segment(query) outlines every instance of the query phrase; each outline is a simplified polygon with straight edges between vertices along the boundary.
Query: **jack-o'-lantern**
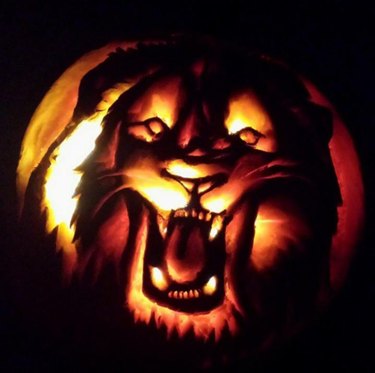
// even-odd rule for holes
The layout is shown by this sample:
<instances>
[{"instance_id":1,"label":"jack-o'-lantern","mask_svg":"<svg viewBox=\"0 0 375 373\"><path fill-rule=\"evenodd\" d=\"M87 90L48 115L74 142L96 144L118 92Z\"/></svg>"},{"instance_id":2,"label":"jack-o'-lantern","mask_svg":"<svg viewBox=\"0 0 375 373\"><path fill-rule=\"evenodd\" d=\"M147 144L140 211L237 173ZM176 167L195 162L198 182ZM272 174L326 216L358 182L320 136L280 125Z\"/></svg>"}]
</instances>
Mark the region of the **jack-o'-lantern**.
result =
<instances>
[{"instance_id":1,"label":"jack-o'-lantern","mask_svg":"<svg viewBox=\"0 0 375 373\"><path fill-rule=\"evenodd\" d=\"M123 312L132 314L134 321L160 331L167 340L174 332L182 342L187 336L201 346L212 338L217 345L224 339L245 341L255 349L288 334L306 321L342 283L359 233L362 215L361 179L355 151L349 136L334 110L312 85L279 62L226 45L203 39L176 38L161 42L115 43L85 56L64 73L48 93L33 117L24 140L18 171L18 184L25 225L41 225L43 233L62 258L61 270L66 280L90 278L93 283L100 280L101 273L108 268L122 294L121 305Z\"/></svg>"}]
</instances>

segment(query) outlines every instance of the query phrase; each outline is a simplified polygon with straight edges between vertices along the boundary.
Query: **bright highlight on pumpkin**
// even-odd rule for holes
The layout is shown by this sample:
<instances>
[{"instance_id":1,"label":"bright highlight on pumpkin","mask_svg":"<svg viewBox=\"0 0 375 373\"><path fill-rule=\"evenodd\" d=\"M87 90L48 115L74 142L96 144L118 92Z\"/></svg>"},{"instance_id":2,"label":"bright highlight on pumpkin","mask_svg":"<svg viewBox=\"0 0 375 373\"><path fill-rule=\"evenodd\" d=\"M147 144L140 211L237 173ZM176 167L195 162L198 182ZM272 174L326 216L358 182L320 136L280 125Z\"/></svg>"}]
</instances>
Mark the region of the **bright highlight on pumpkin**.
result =
<instances>
[{"instance_id":1,"label":"bright highlight on pumpkin","mask_svg":"<svg viewBox=\"0 0 375 373\"><path fill-rule=\"evenodd\" d=\"M215 197L215 196L207 198L203 197L202 201L201 201L204 208L214 213L221 213L227 209L227 208L230 204L232 200L228 194L228 196L224 194L223 195L219 197Z\"/></svg>"},{"instance_id":2,"label":"bright highlight on pumpkin","mask_svg":"<svg viewBox=\"0 0 375 373\"><path fill-rule=\"evenodd\" d=\"M82 121L71 135L55 150L54 154L51 158L51 165L46 176L45 191L45 198L48 214L47 228L49 232L58 225L63 224L69 227L72 216L76 207L77 201L73 196L81 178L81 173L75 170L92 151L95 146L95 141L102 131L102 116L98 116L92 120L86 120Z\"/></svg>"},{"instance_id":3,"label":"bright highlight on pumpkin","mask_svg":"<svg viewBox=\"0 0 375 373\"><path fill-rule=\"evenodd\" d=\"M231 100L229 107L229 113L225 123L229 133L234 134L242 130L242 129L250 127L261 133L266 133L271 127L269 118L265 111L253 93L247 92Z\"/></svg>"},{"instance_id":4,"label":"bright highlight on pumpkin","mask_svg":"<svg viewBox=\"0 0 375 373\"><path fill-rule=\"evenodd\" d=\"M268 152L272 152L276 151L277 145L276 147L275 135L271 119L263 106L256 96L252 92L248 91L231 99L229 106L228 115L225 121L225 125L229 134L233 135L237 134L246 128L254 130L262 135L259 140L259 144L253 133L247 131L240 134L241 141L242 140L250 145L256 146L257 149Z\"/></svg>"},{"instance_id":5,"label":"bright highlight on pumpkin","mask_svg":"<svg viewBox=\"0 0 375 373\"><path fill-rule=\"evenodd\" d=\"M46 174L46 181L44 186L45 196L44 203L47 208L47 219L46 228L49 233L57 226L60 226L58 241L64 242L68 246L72 241L74 234L74 227L71 226L71 220L77 204L77 199L73 197L83 174L76 170L79 166L95 148L95 142L102 131L102 122L104 117L107 113L110 106L124 91L130 88L129 84L118 84L104 92L102 96L102 101L98 104L96 113L91 117L79 123L72 133L56 148L50 158L51 163Z\"/></svg>"},{"instance_id":6,"label":"bright highlight on pumpkin","mask_svg":"<svg viewBox=\"0 0 375 373\"><path fill-rule=\"evenodd\" d=\"M124 176L124 186L136 190L144 197L160 210L160 213L166 213L174 209L183 208L187 206L189 199L187 192L175 181L165 180L159 177L158 173L152 169L148 169L148 166L145 167L141 166L126 172Z\"/></svg>"},{"instance_id":7,"label":"bright highlight on pumpkin","mask_svg":"<svg viewBox=\"0 0 375 373\"><path fill-rule=\"evenodd\" d=\"M161 119L169 128L171 128L173 124L173 119L174 119L171 114L172 111L170 106L170 100L166 99L160 95L154 94L152 97L152 111L153 117L157 117Z\"/></svg>"},{"instance_id":8,"label":"bright highlight on pumpkin","mask_svg":"<svg viewBox=\"0 0 375 373\"><path fill-rule=\"evenodd\" d=\"M217 284L217 280L216 276L212 276L204 286L203 289L204 294L208 295L212 295L216 290Z\"/></svg>"},{"instance_id":9,"label":"bright highlight on pumpkin","mask_svg":"<svg viewBox=\"0 0 375 373\"><path fill-rule=\"evenodd\" d=\"M202 169L196 166L191 166L187 164L181 160L174 160L170 162L169 163L167 167L167 171L172 175L183 178L188 178L192 179L199 178L206 175L201 171L203 171Z\"/></svg>"},{"instance_id":10,"label":"bright highlight on pumpkin","mask_svg":"<svg viewBox=\"0 0 375 373\"><path fill-rule=\"evenodd\" d=\"M155 267L150 267L151 280L154 286L158 289L162 291L167 289L168 285L168 283L163 273L159 268Z\"/></svg>"},{"instance_id":11,"label":"bright highlight on pumpkin","mask_svg":"<svg viewBox=\"0 0 375 373\"><path fill-rule=\"evenodd\" d=\"M130 107L129 112L131 112L135 119L139 121L144 121L148 119L156 117L163 121L169 128L172 128L176 120L176 109L178 97L177 93L179 89L180 81L179 79L170 79L172 78L157 83L146 92L140 101L137 101Z\"/></svg>"},{"instance_id":12,"label":"bright highlight on pumpkin","mask_svg":"<svg viewBox=\"0 0 375 373\"><path fill-rule=\"evenodd\" d=\"M221 230L223 226L223 217L219 215L217 216L215 216L212 222L212 223L209 235L209 239L212 240L214 239Z\"/></svg>"},{"instance_id":13,"label":"bright highlight on pumpkin","mask_svg":"<svg viewBox=\"0 0 375 373\"><path fill-rule=\"evenodd\" d=\"M169 211L177 207L185 207L187 204L187 200L182 192L178 190L168 189L163 188L165 187L160 187L156 186L156 187L151 186L146 188L145 189L145 195L149 200L153 202L163 210Z\"/></svg>"}]
</instances>

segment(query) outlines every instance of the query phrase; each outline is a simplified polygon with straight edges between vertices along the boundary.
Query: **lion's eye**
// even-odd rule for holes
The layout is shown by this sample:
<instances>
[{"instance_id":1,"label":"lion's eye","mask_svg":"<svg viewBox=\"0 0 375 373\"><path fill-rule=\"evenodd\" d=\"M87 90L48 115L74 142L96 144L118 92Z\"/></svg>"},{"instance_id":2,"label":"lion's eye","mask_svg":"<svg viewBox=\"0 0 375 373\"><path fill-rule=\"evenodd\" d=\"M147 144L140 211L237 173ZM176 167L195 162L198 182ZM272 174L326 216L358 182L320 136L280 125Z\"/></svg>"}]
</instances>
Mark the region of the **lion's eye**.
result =
<instances>
[{"instance_id":1,"label":"lion's eye","mask_svg":"<svg viewBox=\"0 0 375 373\"><path fill-rule=\"evenodd\" d=\"M245 91L234 95L229 99L227 113L224 123L229 135L240 139L246 145L257 150L265 152L275 152L277 149L276 136L273 123L268 112L254 92L250 91Z\"/></svg>"},{"instance_id":2,"label":"lion's eye","mask_svg":"<svg viewBox=\"0 0 375 373\"><path fill-rule=\"evenodd\" d=\"M141 122L129 124L128 133L137 139L143 141L147 142L151 142L158 141L161 137L164 132L169 128L167 126L160 118L154 117Z\"/></svg>"},{"instance_id":3,"label":"lion's eye","mask_svg":"<svg viewBox=\"0 0 375 373\"><path fill-rule=\"evenodd\" d=\"M239 131L237 134L240 139L248 145L255 146L258 142L261 137L265 137L262 134L255 130L249 127L246 127Z\"/></svg>"}]
</instances>

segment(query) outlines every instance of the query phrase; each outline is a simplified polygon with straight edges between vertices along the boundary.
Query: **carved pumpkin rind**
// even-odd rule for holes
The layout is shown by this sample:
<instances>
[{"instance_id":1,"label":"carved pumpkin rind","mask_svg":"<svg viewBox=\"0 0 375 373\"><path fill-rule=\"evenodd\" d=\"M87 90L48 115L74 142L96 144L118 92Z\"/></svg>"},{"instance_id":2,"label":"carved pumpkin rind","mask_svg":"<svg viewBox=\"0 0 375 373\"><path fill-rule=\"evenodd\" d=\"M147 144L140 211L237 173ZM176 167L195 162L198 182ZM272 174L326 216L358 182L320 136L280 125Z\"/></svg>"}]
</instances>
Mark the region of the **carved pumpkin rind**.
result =
<instances>
[{"instance_id":1,"label":"carved pumpkin rind","mask_svg":"<svg viewBox=\"0 0 375 373\"><path fill-rule=\"evenodd\" d=\"M135 320L165 328L167 337L176 332L181 339L192 330L196 340L207 340L213 335L218 343L229 330L230 338L247 338L249 344L258 348L268 340L288 334L311 316L322 303L342 284L360 231L363 207L363 194L358 162L353 145L341 121L328 103L313 86L283 66L270 60L209 41L184 39L157 43L113 44L85 56L64 73L44 99L35 114L24 139L18 171L19 194L26 213L31 210L38 215L47 232L56 233L56 249L62 251L66 278L90 276L95 283L106 266L112 266L117 285L123 292L124 312L131 312ZM61 174L75 178L65 202L72 203L63 214L57 210L61 195L68 190L63 183L60 193ZM82 137L89 141L87 149L82 146ZM70 165L62 166L66 154Z\"/></svg>"}]
</instances>

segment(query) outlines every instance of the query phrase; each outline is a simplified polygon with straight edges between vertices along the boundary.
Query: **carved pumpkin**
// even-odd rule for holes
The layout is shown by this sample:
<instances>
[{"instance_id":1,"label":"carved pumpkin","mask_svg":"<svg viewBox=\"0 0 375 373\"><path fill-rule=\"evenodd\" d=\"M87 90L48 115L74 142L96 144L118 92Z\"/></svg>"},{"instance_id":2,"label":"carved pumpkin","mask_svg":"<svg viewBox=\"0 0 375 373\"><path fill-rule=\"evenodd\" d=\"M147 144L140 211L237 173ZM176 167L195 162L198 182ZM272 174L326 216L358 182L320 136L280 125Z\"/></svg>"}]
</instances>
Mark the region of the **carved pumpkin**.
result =
<instances>
[{"instance_id":1,"label":"carved pumpkin","mask_svg":"<svg viewBox=\"0 0 375 373\"><path fill-rule=\"evenodd\" d=\"M84 56L62 75L44 98L32 119L24 139L18 171L18 187L25 225L41 225L46 238L62 256L62 272L68 281L90 278L94 284L108 268L122 294L122 312L133 314L134 321L158 330L166 339L176 332L181 342L189 336L200 346L212 337L219 345L223 339L238 341L256 350L292 333L326 303L343 282L357 240L362 218L362 186L357 157L349 135L332 107L311 84L283 65L270 59L211 41L179 38L160 42L115 43Z\"/></svg>"}]
</instances>

